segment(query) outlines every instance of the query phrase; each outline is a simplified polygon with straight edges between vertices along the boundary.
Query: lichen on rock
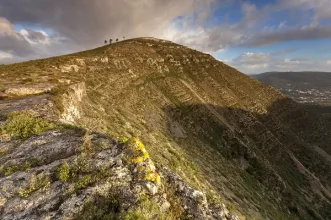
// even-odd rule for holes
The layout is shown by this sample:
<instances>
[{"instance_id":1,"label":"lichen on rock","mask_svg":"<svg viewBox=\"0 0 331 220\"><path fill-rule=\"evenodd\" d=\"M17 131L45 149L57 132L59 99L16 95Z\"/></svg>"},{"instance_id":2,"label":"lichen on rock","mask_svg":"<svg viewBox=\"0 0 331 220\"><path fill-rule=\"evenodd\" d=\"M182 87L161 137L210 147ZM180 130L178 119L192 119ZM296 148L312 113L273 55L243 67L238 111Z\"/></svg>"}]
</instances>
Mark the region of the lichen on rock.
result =
<instances>
[{"instance_id":1,"label":"lichen on rock","mask_svg":"<svg viewBox=\"0 0 331 220\"><path fill-rule=\"evenodd\" d=\"M133 173L137 181L144 182L145 185L152 195L154 195L157 193L158 189L161 184L161 178L159 174L157 173L156 168L147 151L144 145L140 140L136 138L131 139L127 141L127 146L129 151L129 155L131 155L131 165Z\"/></svg>"}]
</instances>

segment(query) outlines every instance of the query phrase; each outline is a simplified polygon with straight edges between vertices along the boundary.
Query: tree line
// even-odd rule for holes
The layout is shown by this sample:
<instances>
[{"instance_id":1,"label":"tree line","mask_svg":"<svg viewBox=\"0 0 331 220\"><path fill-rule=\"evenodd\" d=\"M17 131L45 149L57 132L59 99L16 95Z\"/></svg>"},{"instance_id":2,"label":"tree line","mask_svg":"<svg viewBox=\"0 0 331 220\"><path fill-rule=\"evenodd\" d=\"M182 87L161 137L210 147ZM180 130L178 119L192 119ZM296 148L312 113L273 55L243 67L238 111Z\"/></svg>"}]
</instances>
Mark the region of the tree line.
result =
<instances>
[{"instance_id":1,"label":"tree line","mask_svg":"<svg viewBox=\"0 0 331 220\"><path fill-rule=\"evenodd\" d=\"M109 42L110 45L113 41L113 39L109 39L109 41L105 40L104 43L107 44ZM118 42L120 40L118 38L114 41ZM123 40L125 40L125 36L123 36Z\"/></svg>"}]
</instances>

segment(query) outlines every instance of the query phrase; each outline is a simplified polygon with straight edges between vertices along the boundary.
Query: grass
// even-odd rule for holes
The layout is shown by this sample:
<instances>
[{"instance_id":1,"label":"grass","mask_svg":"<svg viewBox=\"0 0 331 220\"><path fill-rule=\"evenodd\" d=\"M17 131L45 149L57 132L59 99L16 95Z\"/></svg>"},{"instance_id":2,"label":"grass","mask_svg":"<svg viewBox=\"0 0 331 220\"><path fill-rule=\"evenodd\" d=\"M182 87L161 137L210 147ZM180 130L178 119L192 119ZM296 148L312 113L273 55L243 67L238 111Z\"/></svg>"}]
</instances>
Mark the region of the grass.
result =
<instances>
[{"instance_id":1,"label":"grass","mask_svg":"<svg viewBox=\"0 0 331 220\"><path fill-rule=\"evenodd\" d=\"M27 161L25 161L25 163L18 164L14 164L3 166L5 165L0 166L0 175L3 175L8 176L16 172L21 171L28 171L33 167L40 165L40 160L34 158Z\"/></svg>"},{"instance_id":2,"label":"grass","mask_svg":"<svg viewBox=\"0 0 331 220\"><path fill-rule=\"evenodd\" d=\"M173 216L171 212L166 212L162 213L160 212L158 204L154 201L145 196L141 196L138 206L132 210L124 210L121 206L124 201L120 194L116 194L116 190L112 190L114 191L106 196L97 196L92 200L88 201L84 206L82 212L75 217L75 219L84 220L90 220L94 219L105 220L163 220L178 219Z\"/></svg>"},{"instance_id":3,"label":"grass","mask_svg":"<svg viewBox=\"0 0 331 220\"><path fill-rule=\"evenodd\" d=\"M67 193L72 194L82 189L84 189L101 181L105 179L110 174L106 168L97 169L93 169L93 166L90 161L89 162L90 157L84 153L80 153L71 163L65 162L59 165L56 170L56 175L57 179L64 183L68 182L69 184L73 184L73 187Z\"/></svg>"},{"instance_id":4,"label":"grass","mask_svg":"<svg viewBox=\"0 0 331 220\"><path fill-rule=\"evenodd\" d=\"M33 174L30 176L29 183L26 187L20 188L19 187L18 194L19 196L23 198L27 198L29 196L34 192L38 190L40 190L44 191L48 188L49 188L51 183L50 181L50 177L42 174L36 175L37 174Z\"/></svg>"},{"instance_id":5,"label":"grass","mask_svg":"<svg viewBox=\"0 0 331 220\"><path fill-rule=\"evenodd\" d=\"M54 129L58 126L45 120L37 117L36 116L33 112L29 111L23 111L21 112L13 112L9 114L6 123L2 126L0 130L2 134L7 134L11 136L12 137L16 137L24 139L28 138L35 135L39 134L48 130Z\"/></svg>"},{"instance_id":6,"label":"grass","mask_svg":"<svg viewBox=\"0 0 331 220\"><path fill-rule=\"evenodd\" d=\"M164 213L160 213L160 211L157 203L148 199L145 199L139 206L136 210L130 210L121 214L122 219L127 220L161 220L166 219L166 217Z\"/></svg>"},{"instance_id":7,"label":"grass","mask_svg":"<svg viewBox=\"0 0 331 220\"><path fill-rule=\"evenodd\" d=\"M118 196L116 195L110 194L106 196L97 196L92 200L88 201L84 206L82 212L76 215L74 219L81 220L91 220L95 219L104 220L115 220L119 219L120 204L120 200Z\"/></svg>"},{"instance_id":8,"label":"grass","mask_svg":"<svg viewBox=\"0 0 331 220\"><path fill-rule=\"evenodd\" d=\"M78 181L76 182L74 187L76 191L77 190L83 189L85 188L97 181L97 178L94 176L87 175L87 176L80 177Z\"/></svg>"}]
</instances>

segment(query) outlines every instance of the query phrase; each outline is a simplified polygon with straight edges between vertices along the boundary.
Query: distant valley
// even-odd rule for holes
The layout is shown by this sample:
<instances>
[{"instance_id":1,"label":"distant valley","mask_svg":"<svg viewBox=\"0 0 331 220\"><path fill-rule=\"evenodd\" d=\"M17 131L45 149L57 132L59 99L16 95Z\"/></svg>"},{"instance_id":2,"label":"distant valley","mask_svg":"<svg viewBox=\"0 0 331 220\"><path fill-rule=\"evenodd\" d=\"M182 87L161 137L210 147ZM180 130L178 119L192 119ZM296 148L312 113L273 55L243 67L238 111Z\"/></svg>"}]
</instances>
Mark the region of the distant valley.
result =
<instances>
[{"instance_id":1,"label":"distant valley","mask_svg":"<svg viewBox=\"0 0 331 220\"><path fill-rule=\"evenodd\" d=\"M252 77L279 90L279 91L305 106L308 110L321 114L331 120L331 72L269 72L256 75L252 75Z\"/></svg>"}]
</instances>

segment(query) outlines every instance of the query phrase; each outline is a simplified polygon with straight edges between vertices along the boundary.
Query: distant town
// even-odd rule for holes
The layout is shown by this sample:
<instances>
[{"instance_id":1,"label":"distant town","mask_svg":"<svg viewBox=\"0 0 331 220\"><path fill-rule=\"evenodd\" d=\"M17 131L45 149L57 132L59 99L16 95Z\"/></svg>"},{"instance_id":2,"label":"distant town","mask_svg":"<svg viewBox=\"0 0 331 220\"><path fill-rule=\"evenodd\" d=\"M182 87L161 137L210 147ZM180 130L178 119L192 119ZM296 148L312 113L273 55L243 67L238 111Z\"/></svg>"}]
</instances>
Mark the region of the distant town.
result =
<instances>
[{"instance_id":1,"label":"distant town","mask_svg":"<svg viewBox=\"0 0 331 220\"><path fill-rule=\"evenodd\" d=\"M293 89L291 84L288 84L288 87L277 88L282 92L295 100L300 103L322 104L331 104L331 87L330 90L310 89L305 90L301 89Z\"/></svg>"}]
</instances>

